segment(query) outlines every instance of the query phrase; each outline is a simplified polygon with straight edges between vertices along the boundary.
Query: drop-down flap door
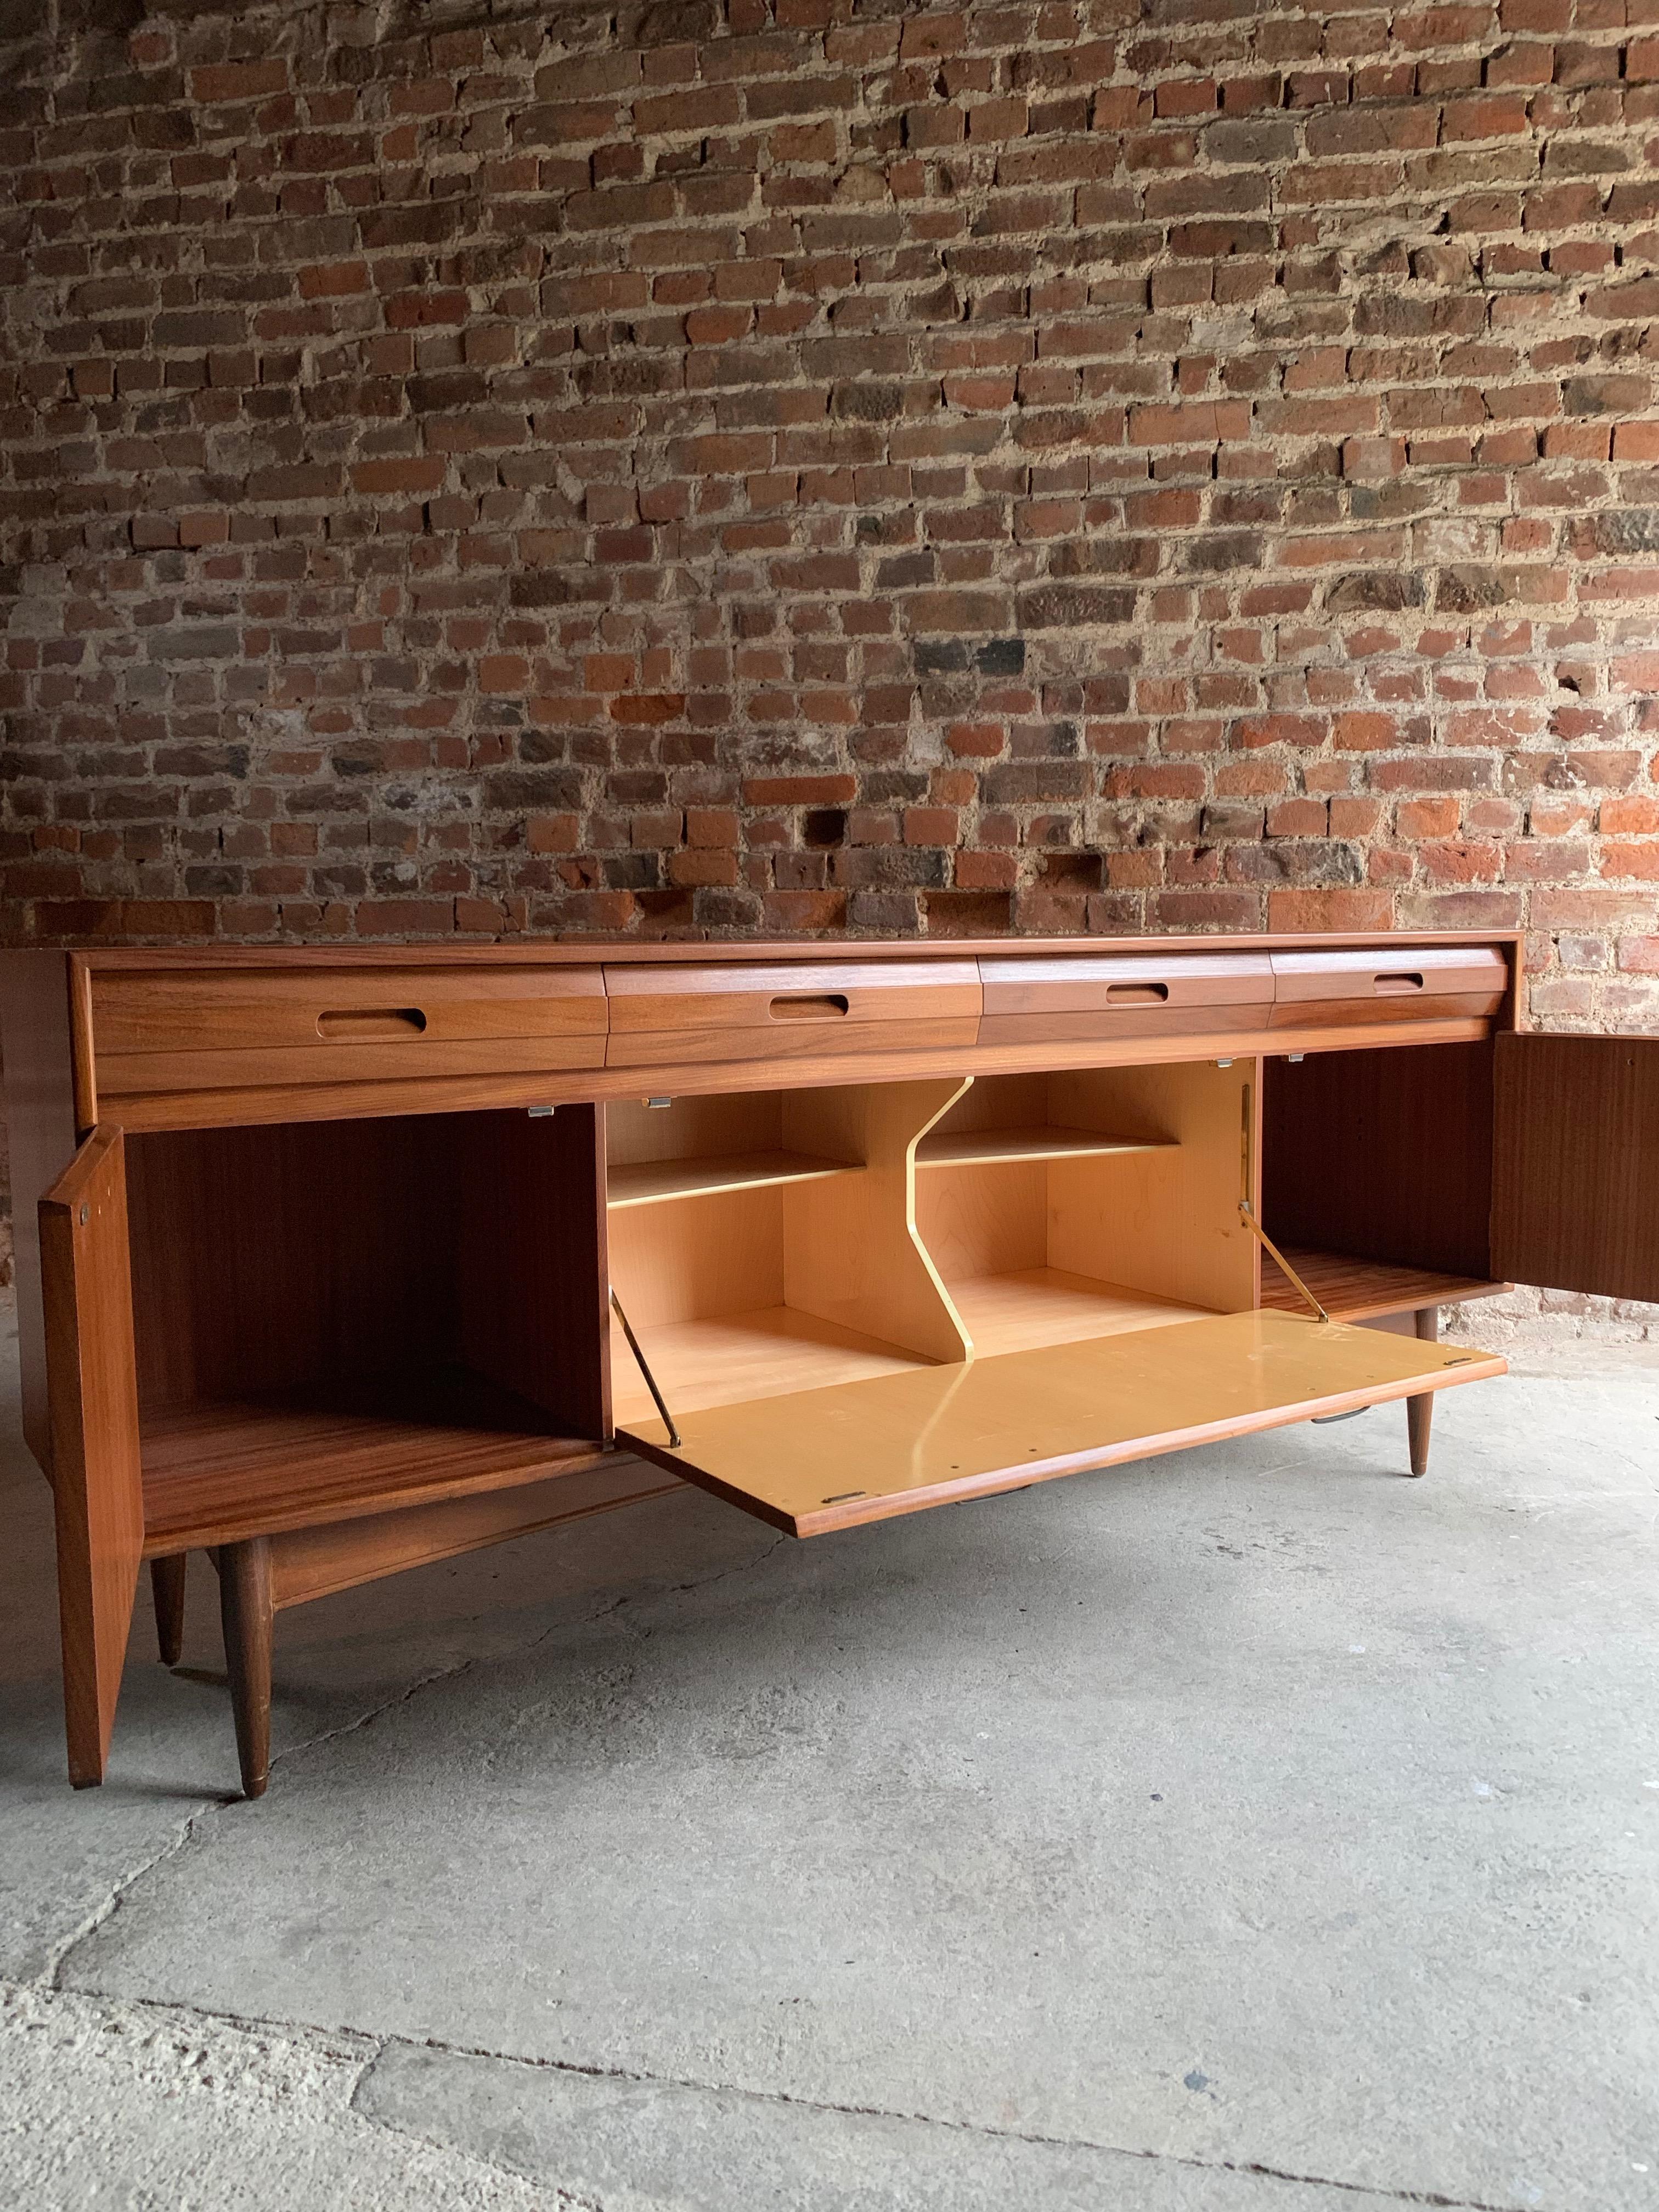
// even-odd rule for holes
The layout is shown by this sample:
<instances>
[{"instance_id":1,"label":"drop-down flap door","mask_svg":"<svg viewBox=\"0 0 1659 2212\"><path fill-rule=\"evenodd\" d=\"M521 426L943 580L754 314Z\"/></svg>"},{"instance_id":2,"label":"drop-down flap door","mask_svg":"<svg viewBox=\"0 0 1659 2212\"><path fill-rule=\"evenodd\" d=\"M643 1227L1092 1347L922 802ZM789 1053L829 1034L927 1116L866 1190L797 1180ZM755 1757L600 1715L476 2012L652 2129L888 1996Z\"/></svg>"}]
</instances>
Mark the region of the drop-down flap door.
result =
<instances>
[{"instance_id":1,"label":"drop-down flap door","mask_svg":"<svg viewBox=\"0 0 1659 2212\"><path fill-rule=\"evenodd\" d=\"M1503 1374L1505 1362L1492 1354L1276 1312L1257 1311L1203 1317L1042 1348L937 1365L679 1415L676 1447L660 1420L631 1422L617 1442L794 1535L811 1535L1051 1478Z\"/></svg>"},{"instance_id":2,"label":"drop-down flap door","mask_svg":"<svg viewBox=\"0 0 1659 2212\"><path fill-rule=\"evenodd\" d=\"M39 1206L67 1737L70 1780L79 1788L102 1782L143 1551L143 1513L123 1134L118 1127L95 1127Z\"/></svg>"}]
</instances>

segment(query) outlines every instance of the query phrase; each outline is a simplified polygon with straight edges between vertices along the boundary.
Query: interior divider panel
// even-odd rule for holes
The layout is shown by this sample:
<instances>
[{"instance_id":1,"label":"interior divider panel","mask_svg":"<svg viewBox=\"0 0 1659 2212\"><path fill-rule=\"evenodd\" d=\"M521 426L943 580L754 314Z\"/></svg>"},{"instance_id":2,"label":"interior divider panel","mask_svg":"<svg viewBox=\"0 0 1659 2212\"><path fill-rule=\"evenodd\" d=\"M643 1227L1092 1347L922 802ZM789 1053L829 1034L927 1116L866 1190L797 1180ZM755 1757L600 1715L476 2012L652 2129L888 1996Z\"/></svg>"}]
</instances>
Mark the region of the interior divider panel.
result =
<instances>
[{"instance_id":1,"label":"interior divider panel","mask_svg":"<svg viewBox=\"0 0 1659 2212\"><path fill-rule=\"evenodd\" d=\"M601 968L477 963L453 969L307 965L276 970L94 969L91 981L93 1035L100 1091L106 1097L135 1092L189 1091L603 1066L608 1020Z\"/></svg>"},{"instance_id":2,"label":"interior divider panel","mask_svg":"<svg viewBox=\"0 0 1659 2212\"><path fill-rule=\"evenodd\" d=\"M614 965L605 969L611 1027L605 1063L611 1066L642 1066L674 1062L793 1061L862 1052L972 1046L978 1038L981 999L978 967L972 960L863 962L848 959L811 963Z\"/></svg>"},{"instance_id":3,"label":"interior divider panel","mask_svg":"<svg viewBox=\"0 0 1659 2212\"><path fill-rule=\"evenodd\" d=\"M1503 1003L1509 984L1509 965L1496 947L1480 945L1406 946L1396 949L1278 951L1267 955L1273 971L1272 1029L1495 1016Z\"/></svg>"},{"instance_id":4,"label":"interior divider panel","mask_svg":"<svg viewBox=\"0 0 1659 2212\"><path fill-rule=\"evenodd\" d=\"M679 1448L657 1419L618 1428L618 1443L793 1535L812 1535L1056 1477L1500 1375L1507 1364L1495 1354L1281 1313L1255 1310L977 1359L678 1415Z\"/></svg>"},{"instance_id":5,"label":"interior divider panel","mask_svg":"<svg viewBox=\"0 0 1659 2212\"><path fill-rule=\"evenodd\" d=\"M979 963L985 998L979 1040L982 1045L1246 1031L1266 1026L1273 997L1273 975L1266 953L1230 952L1208 954L1048 955L981 958Z\"/></svg>"}]
</instances>

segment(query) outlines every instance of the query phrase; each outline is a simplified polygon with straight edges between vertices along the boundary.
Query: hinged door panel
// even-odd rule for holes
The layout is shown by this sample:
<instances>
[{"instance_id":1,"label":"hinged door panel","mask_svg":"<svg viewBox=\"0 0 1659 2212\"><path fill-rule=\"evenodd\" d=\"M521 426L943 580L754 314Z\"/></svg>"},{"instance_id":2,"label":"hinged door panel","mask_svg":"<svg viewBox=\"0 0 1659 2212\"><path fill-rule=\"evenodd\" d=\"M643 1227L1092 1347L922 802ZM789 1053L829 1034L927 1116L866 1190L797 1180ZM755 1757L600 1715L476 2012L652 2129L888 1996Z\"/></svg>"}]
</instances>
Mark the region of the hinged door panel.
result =
<instances>
[{"instance_id":1,"label":"hinged door panel","mask_svg":"<svg viewBox=\"0 0 1659 2212\"><path fill-rule=\"evenodd\" d=\"M1641 1300L1659 1299L1659 1038L1506 1034L1496 1039L1492 1261L1494 1275L1540 1285Z\"/></svg>"},{"instance_id":2,"label":"hinged door panel","mask_svg":"<svg viewBox=\"0 0 1659 2212\"><path fill-rule=\"evenodd\" d=\"M113 1722L143 1541L143 1511L123 1135L118 1127L96 1127L39 1207L70 1779L78 1787L101 1782Z\"/></svg>"},{"instance_id":3,"label":"hinged door panel","mask_svg":"<svg viewBox=\"0 0 1659 2212\"><path fill-rule=\"evenodd\" d=\"M948 1364L680 1415L677 1449L659 1420L632 1422L617 1442L796 1536L815 1534L1070 1474L1502 1374L1501 1357L1279 1313L1248 1312L1197 1319L1025 1352Z\"/></svg>"}]
</instances>

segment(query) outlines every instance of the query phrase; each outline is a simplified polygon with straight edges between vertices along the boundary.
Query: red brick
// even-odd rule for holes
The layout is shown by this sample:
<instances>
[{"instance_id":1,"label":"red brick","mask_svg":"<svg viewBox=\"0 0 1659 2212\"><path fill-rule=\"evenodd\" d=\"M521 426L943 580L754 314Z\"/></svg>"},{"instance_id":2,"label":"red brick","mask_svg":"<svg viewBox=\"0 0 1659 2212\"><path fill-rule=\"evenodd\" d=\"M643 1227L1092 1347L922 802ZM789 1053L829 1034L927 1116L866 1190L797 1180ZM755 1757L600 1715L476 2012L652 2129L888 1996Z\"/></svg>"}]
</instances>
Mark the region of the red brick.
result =
<instances>
[{"instance_id":1,"label":"red brick","mask_svg":"<svg viewBox=\"0 0 1659 2212\"><path fill-rule=\"evenodd\" d=\"M1265 9L1130 29L1133 10L915 14L842 23L831 0L734 0L717 27L642 46L615 31L555 64L464 25L417 46L352 46L321 16L314 50L286 60L264 0L232 27L246 59L216 61L183 15L143 26L126 48L144 98L107 112L93 41L64 50L59 97L0 146L17 206L0 569L28 576L29 616L0 644L0 708L64 775L8 783L9 927L20 937L234 932L279 939L600 930L661 933L1517 925L1638 947L1659 939L1659 427L1636 337L1659 316L1657 0L1504 0L1319 17ZM1613 1024L1659 969L1638 950L1544 980L1577 1020ZM1394 246L1427 159L1448 216L1437 238ZM1333 209L1376 228L1379 251L1338 259L1324 232ZM1272 309L1272 345L1232 343L1231 317ZM384 801L428 784L465 798L428 812ZM212 240L201 270L155 248L173 234Z\"/></svg>"},{"instance_id":2,"label":"red brick","mask_svg":"<svg viewBox=\"0 0 1659 2212\"><path fill-rule=\"evenodd\" d=\"M190 71L189 82L191 97L205 103L222 103L258 98L286 90L289 81L287 61L275 58L260 61L222 64L198 67Z\"/></svg>"}]
</instances>

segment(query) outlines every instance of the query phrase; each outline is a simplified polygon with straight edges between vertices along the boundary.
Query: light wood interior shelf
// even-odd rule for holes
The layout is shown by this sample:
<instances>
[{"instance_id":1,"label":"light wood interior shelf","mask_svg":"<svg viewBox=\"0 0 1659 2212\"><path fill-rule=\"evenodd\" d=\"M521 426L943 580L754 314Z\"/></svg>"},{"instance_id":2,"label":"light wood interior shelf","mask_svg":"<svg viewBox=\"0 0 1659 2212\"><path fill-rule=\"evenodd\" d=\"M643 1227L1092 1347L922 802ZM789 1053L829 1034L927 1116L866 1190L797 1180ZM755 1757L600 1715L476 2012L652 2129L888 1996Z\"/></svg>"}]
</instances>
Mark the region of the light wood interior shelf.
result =
<instances>
[{"instance_id":1,"label":"light wood interior shelf","mask_svg":"<svg viewBox=\"0 0 1659 2212\"><path fill-rule=\"evenodd\" d=\"M639 1331L642 1350L675 1417L737 1400L755 1400L899 1373L932 1362L812 1314L781 1305L706 1318L662 1323ZM614 1415L619 1426L654 1416L655 1407L622 1332L612 1324L611 1363Z\"/></svg>"},{"instance_id":2,"label":"light wood interior shelf","mask_svg":"<svg viewBox=\"0 0 1659 2212\"><path fill-rule=\"evenodd\" d=\"M612 1164L608 1174L608 1203L612 1209L633 1207L681 1198L805 1182L862 1172L861 1164L781 1149Z\"/></svg>"},{"instance_id":3,"label":"light wood interior shelf","mask_svg":"<svg viewBox=\"0 0 1659 2212\"><path fill-rule=\"evenodd\" d=\"M1189 1321L1214 1318L1212 1310L1163 1297L1053 1267L1042 1267L957 1280L949 1285L950 1294L972 1340L976 1356L989 1356Z\"/></svg>"},{"instance_id":4,"label":"light wood interior shelf","mask_svg":"<svg viewBox=\"0 0 1659 2212\"><path fill-rule=\"evenodd\" d=\"M1051 1126L932 1132L919 1140L915 1157L918 1168L937 1168L1106 1156L1161 1149L1170 1139L1119 1138L1096 1131Z\"/></svg>"},{"instance_id":5,"label":"light wood interior shelf","mask_svg":"<svg viewBox=\"0 0 1659 2212\"><path fill-rule=\"evenodd\" d=\"M1285 1255L1310 1291L1333 1318L1352 1322L1404 1311L1455 1304L1499 1294L1510 1287L1507 1283L1419 1269L1316 1250L1287 1248ZM1262 1255L1261 1304L1266 1310L1306 1313L1306 1303L1265 1251Z\"/></svg>"}]
</instances>

